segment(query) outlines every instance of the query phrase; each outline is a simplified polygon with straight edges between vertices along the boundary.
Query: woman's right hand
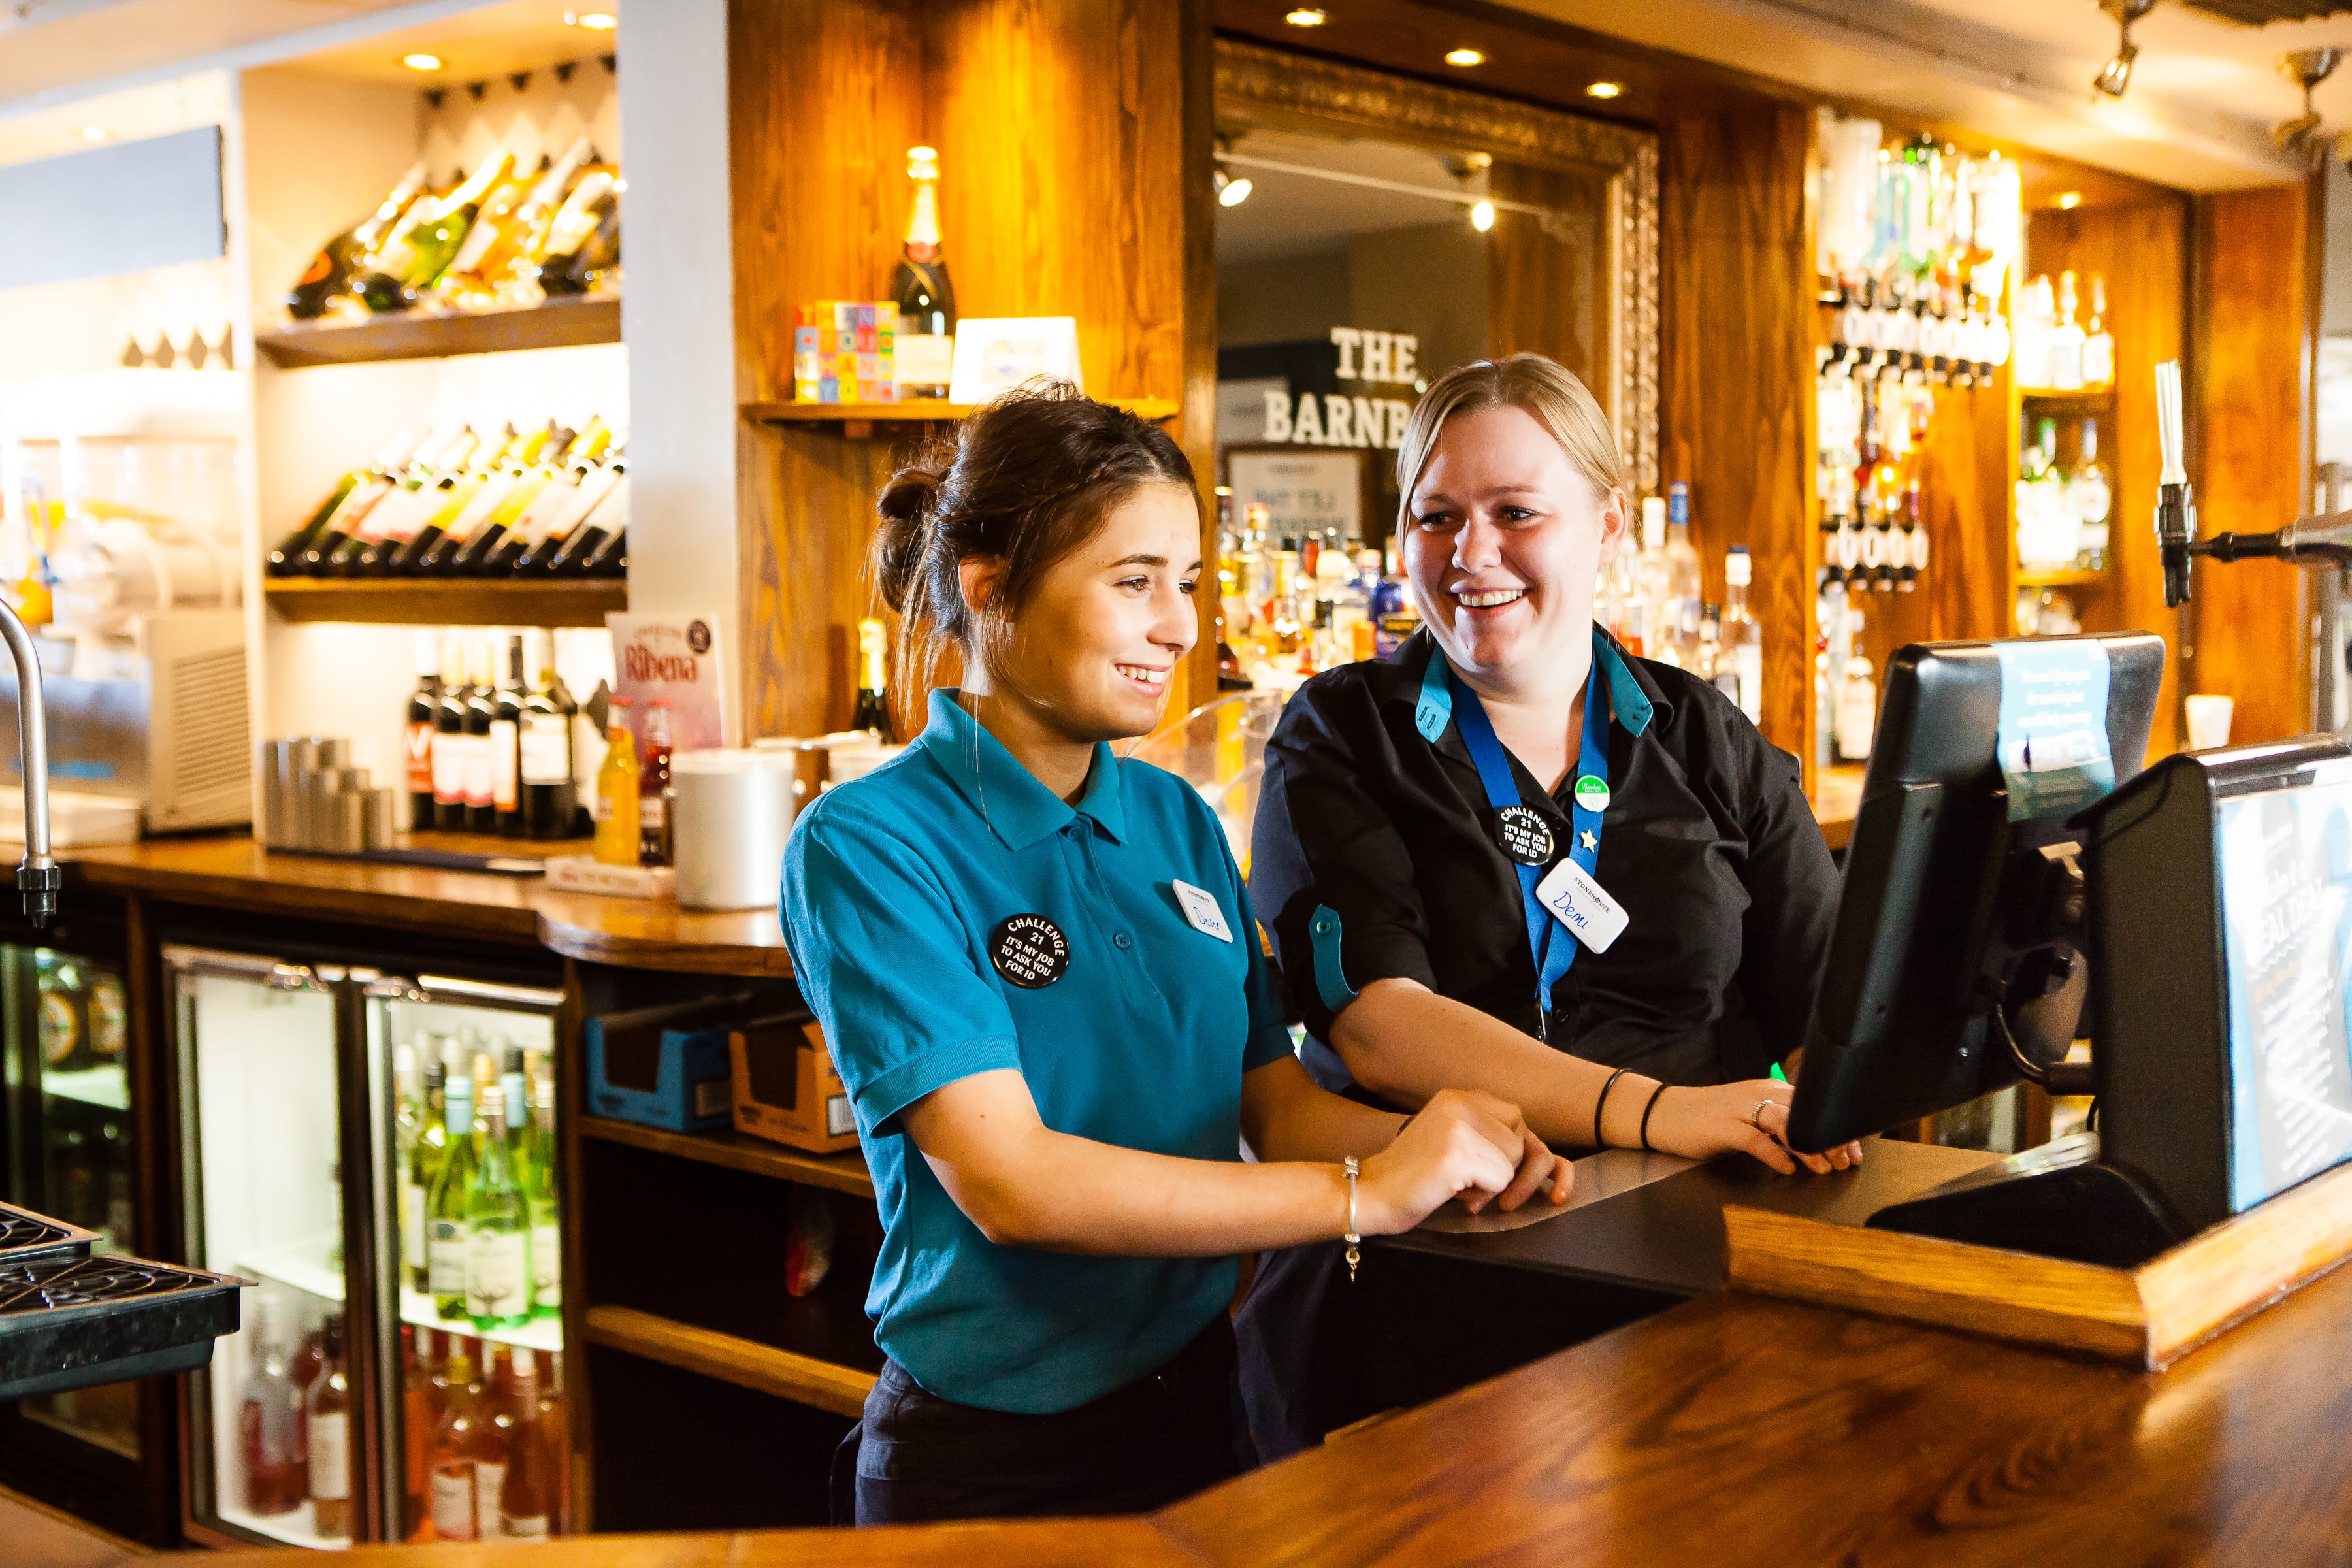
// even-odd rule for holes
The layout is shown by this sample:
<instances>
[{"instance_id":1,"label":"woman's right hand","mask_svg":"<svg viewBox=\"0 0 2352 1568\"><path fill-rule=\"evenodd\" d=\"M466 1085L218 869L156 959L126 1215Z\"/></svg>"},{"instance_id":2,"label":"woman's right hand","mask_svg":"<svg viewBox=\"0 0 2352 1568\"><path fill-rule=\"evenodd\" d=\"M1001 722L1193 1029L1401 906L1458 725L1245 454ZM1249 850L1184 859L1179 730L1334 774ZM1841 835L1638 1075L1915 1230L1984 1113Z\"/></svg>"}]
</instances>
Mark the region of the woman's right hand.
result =
<instances>
[{"instance_id":1,"label":"woman's right hand","mask_svg":"<svg viewBox=\"0 0 2352 1568\"><path fill-rule=\"evenodd\" d=\"M1461 1194L1475 1213L1501 1194L1523 1198L1549 1178L1555 1203L1566 1201L1570 1168L1529 1132L1518 1108L1484 1092L1447 1089L1437 1093L1411 1119L1386 1150L1362 1162L1357 1205L1360 1235L1398 1234L1411 1229L1449 1199Z\"/></svg>"}]
</instances>

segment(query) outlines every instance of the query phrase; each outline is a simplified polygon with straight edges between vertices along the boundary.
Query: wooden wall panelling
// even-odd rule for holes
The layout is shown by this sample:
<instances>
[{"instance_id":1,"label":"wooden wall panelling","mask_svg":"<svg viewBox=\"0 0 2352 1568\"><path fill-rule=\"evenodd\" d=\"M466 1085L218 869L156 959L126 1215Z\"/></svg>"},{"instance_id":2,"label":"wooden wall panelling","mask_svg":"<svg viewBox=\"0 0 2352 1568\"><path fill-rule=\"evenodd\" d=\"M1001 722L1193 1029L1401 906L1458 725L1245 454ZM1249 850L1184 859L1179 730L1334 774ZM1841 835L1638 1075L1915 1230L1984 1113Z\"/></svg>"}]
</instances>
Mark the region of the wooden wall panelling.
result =
<instances>
[{"instance_id":1,"label":"wooden wall panelling","mask_svg":"<svg viewBox=\"0 0 2352 1568\"><path fill-rule=\"evenodd\" d=\"M1664 480L1686 479L1692 485L1693 532L1706 565L1709 597L1721 598L1723 552L1733 543L1746 542L1755 563L1748 602L1765 634L1765 734L1777 744L1810 760L1814 597L1811 538L1813 264L1803 197L1813 117L1804 108L1759 98L1660 124Z\"/></svg>"},{"instance_id":2,"label":"wooden wall panelling","mask_svg":"<svg viewBox=\"0 0 2352 1568\"><path fill-rule=\"evenodd\" d=\"M1200 627L1199 641L1165 710L1171 721L1217 696L1218 559L1215 451L1215 404L1218 317L1215 264L1214 144L1214 54L1210 0L1180 0L1179 45L1182 57L1181 192L1183 310L1182 323L1182 411L1175 430L1194 470L1202 502L1202 574L1196 593Z\"/></svg>"},{"instance_id":3,"label":"wooden wall panelling","mask_svg":"<svg viewBox=\"0 0 2352 1568\"><path fill-rule=\"evenodd\" d=\"M2200 196L2196 201L2192 421L2188 439L2200 534L2271 531L2303 515L2308 500L2309 384L2313 308L2306 187L2285 185ZM2234 700L2232 742L2301 734L2308 726L2310 673L2305 655L2307 576L2303 567L2254 560L2231 564L2197 563L2188 624L2187 690L2230 694Z\"/></svg>"},{"instance_id":4,"label":"wooden wall panelling","mask_svg":"<svg viewBox=\"0 0 2352 1568\"><path fill-rule=\"evenodd\" d=\"M2100 417L2099 447L2114 484L2107 585L2075 592L2086 631L2147 630L2161 635L2175 657L2168 661L2149 745L2150 758L2167 755L2180 744L2179 685L2182 616L2163 605L2161 572L2151 520L2160 465L2155 407L2154 366L2184 354L2187 323L2187 200L2037 212L2029 220L2026 257L2028 275L2075 270L2085 308L2091 275L2104 279L2107 306L2105 324L2116 341L2116 408L2112 417ZM2071 438L2062 437L2062 454L2072 456Z\"/></svg>"},{"instance_id":5,"label":"wooden wall panelling","mask_svg":"<svg viewBox=\"0 0 2352 1568\"><path fill-rule=\"evenodd\" d=\"M1607 370L1615 343L1609 305L1612 281L1602 269L1612 251L1608 233L1548 233L1536 216L1500 209L1487 242L1489 353L1497 358L1518 352L1537 352L1555 359L1585 381L1613 422L1622 422L1622 411L1614 405L1618 379ZM1524 203L1577 216L1604 228L1611 217L1610 176L1606 171L1541 167L1497 158L1490 173L1489 193L1498 200Z\"/></svg>"}]
</instances>

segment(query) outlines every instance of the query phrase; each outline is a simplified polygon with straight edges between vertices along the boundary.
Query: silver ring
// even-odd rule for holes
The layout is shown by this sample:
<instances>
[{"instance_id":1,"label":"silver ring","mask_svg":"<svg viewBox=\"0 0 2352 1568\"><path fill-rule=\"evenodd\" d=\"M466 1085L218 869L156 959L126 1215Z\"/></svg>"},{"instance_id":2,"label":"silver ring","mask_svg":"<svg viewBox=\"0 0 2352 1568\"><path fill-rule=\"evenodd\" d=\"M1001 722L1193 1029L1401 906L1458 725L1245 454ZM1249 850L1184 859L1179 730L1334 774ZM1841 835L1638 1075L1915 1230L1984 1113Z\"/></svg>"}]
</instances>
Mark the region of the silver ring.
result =
<instances>
[{"instance_id":1,"label":"silver ring","mask_svg":"<svg viewBox=\"0 0 2352 1568\"><path fill-rule=\"evenodd\" d=\"M1763 1110L1777 1102L1768 1097L1759 1100L1751 1110L1750 1117L1751 1125L1761 1131L1760 1117Z\"/></svg>"}]
</instances>

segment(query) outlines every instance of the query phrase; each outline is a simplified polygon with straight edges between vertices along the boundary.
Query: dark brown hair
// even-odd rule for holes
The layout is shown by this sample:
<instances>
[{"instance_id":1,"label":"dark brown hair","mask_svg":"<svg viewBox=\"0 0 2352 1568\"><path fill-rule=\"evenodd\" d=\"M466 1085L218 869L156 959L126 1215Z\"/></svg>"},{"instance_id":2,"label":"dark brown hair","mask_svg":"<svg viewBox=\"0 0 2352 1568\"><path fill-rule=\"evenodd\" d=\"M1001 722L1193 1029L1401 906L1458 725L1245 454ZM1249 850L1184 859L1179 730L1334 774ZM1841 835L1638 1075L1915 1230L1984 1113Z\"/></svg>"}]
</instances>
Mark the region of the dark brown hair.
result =
<instances>
[{"instance_id":1,"label":"dark brown hair","mask_svg":"<svg viewBox=\"0 0 2352 1568\"><path fill-rule=\"evenodd\" d=\"M869 567L881 598L900 616L898 669L908 690L925 690L942 648L950 643L985 663L1049 569L1093 538L1109 510L1143 485L1160 482L1193 487L1193 469L1164 429L1129 412L1088 398L1065 381L1040 379L1002 395L966 419L951 435L933 439L891 477L877 500L879 521ZM962 596L961 563L977 557L1002 562L1001 574L985 613L974 612Z\"/></svg>"}]
</instances>

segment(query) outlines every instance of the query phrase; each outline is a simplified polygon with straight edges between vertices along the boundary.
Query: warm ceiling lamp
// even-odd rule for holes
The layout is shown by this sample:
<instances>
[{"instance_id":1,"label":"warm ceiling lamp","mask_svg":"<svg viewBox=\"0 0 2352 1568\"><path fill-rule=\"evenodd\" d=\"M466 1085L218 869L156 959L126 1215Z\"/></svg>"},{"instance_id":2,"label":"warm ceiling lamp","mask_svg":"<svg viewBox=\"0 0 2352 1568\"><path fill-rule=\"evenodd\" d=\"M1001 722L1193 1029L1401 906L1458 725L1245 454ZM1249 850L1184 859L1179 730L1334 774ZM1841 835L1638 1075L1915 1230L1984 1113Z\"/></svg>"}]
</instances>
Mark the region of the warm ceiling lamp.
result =
<instances>
[{"instance_id":1,"label":"warm ceiling lamp","mask_svg":"<svg viewBox=\"0 0 2352 1568\"><path fill-rule=\"evenodd\" d=\"M1326 13L1322 8L1302 7L1292 9L1286 16L1286 21L1292 26L1301 27L1313 27L1324 25L1328 19Z\"/></svg>"},{"instance_id":2,"label":"warm ceiling lamp","mask_svg":"<svg viewBox=\"0 0 2352 1568\"><path fill-rule=\"evenodd\" d=\"M439 57L427 53L412 53L403 57L402 63L409 68L420 71L434 71L442 68L443 61Z\"/></svg>"},{"instance_id":3,"label":"warm ceiling lamp","mask_svg":"<svg viewBox=\"0 0 2352 1568\"><path fill-rule=\"evenodd\" d=\"M1219 169L1213 174L1213 185L1219 205L1228 208L1236 207L1248 199L1254 189L1253 182L1246 176L1236 177L1228 175L1224 170Z\"/></svg>"},{"instance_id":4,"label":"warm ceiling lamp","mask_svg":"<svg viewBox=\"0 0 2352 1568\"><path fill-rule=\"evenodd\" d=\"M1486 58L1482 51L1468 47L1459 47L1450 51L1444 57L1446 64L1462 68L1476 67L1485 63Z\"/></svg>"},{"instance_id":5,"label":"warm ceiling lamp","mask_svg":"<svg viewBox=\"0 0 2352 1568\"><path fill-rule=\"evenodd\" d=\"M2061 194L2057 198L2056 205L2061 210L2072 210L2079 206L2083 201L2083 194L2078 191L2068 191Z\"/></svg>"},{"instance_id":6,"label":"warm ceiling lamp","mask_svg":"<svg viewBox=\"0 0 2352 1568\"><path fill-rule=\"evenodd\" d=\"M1621 96L1624 89L1622 83L1606 80L1591 82L1585 90L1589 96L1600 100L1611 100Z\"/></svg>"},{"instance_id":7,"label":"warm ceiling lamp","mask_svg":"<svg viewBox=\"0 0 2352 1568\"><path fill-rule=\"evenodd\" d=\"M2157 0L2100 0L2101 8L2118 21L2119 39L2117 51L2103 67L2093 81L2095 89L2112 98L2121 99L2127 90L2137 51L2130 37L2132 25L2154 7Z\"/></svg>"},{"instance_id":8,"label":"warm ceiling lamp","mask_svg":"<svg viewBox=\"0 0 2352 1568\"><path fill-rule=\"evenodd\" d=\"M1496 211L1493 202L1487 199L1481 199L1471 207L1469 216L1472 226L1480 233L1487 232L1493 227L1496 218Z\"/></svg>"},{"instance_id":9,"label":"warm ceiling lamp","mask_svg":"<svg viewBox=\"0 0 2352 1568\"><path fill-rule=\"evenodd\" d=\"M616 19L612 14L599 13L580 14L574 20L575 25L592 30L613 30L616 26Z\"/></svg>"},{"instance_id":10,"label":"warm ceiling lamp","mask_svg":"<svg viewBox=\"0 0 2352 1568\"><path fill-rule=\"evenodd\" d=\"M80 129L80 134L85 140L94 142L99 142L107 140L109 133L104 127L94 125L86 125Z\"/></svg>"}]
</instances>

